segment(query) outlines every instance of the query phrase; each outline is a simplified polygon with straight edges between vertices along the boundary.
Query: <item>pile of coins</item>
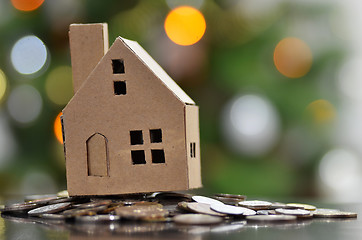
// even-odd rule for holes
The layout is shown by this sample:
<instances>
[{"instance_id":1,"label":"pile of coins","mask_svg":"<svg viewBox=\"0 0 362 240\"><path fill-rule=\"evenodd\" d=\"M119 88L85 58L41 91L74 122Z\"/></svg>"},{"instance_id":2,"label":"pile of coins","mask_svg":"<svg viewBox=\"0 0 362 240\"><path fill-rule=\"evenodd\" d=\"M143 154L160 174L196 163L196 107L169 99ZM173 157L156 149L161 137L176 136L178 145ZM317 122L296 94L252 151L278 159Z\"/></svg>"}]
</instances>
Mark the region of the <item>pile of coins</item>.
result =
<instances>
[{"instance_id":1,"label":"pile of coins","mask_svg":"<svg viewBox=\"0 0 362 240\"><path fill-rule=\"evenodd\" d=\"M258 200L246 200L246 196L242 195L224 194L217 194L211 197L201 196L175 192L158 192L146 194L140 194L100 197L69 197L66 192L62 192L57 195L46 195L28 196L23 203L17 203L4 206L1 210L3 216L14 216L28 218L41 218L44 220L58 220L66 222L73 221L81 223L109 222L120 221L171 222L184 225L209 225L230 223L241 220L252 223L258 222L265 223L287 223L314 218L356 218L358 214L351 212L346 212L334 209L330 209L318 208L312 205L297 203L283 203Z\"/></svg>"}]
</instances>

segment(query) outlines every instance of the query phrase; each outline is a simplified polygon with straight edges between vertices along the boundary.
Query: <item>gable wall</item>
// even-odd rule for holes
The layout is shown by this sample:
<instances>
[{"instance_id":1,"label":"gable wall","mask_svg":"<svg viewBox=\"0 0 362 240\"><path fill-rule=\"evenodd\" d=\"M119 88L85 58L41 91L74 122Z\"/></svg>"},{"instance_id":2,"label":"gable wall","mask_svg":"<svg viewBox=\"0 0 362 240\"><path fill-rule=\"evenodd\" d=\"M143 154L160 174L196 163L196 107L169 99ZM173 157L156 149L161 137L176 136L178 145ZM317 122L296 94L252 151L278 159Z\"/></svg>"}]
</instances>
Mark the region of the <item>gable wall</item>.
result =
<instances>
[{"instance_id":1,"label":"gable wall","mask_svg":"<svg viewBox=\"0 0 362 240\"><path fill-rule=\"evenodd\" d=\"M114 194L134 192L146 192L151 191L187 189L187 166L185 148L185 137L184 104L177 99L161 82L118 38L114 44L63 111L63 118L65 129L67 176L68 190L71 195L88 194L92 195L103 194ZM109 177L98 177L88 176L87 169L87 154L85 142L92 135L98 132L105 136L108 142L109 172ZM131 159L131 150L145 150L146 164L133 165ZM143 130L144 145L130 145L130 130ZM166 162L162 164L156 164L151 161L151 149L164 149ZM125 74L113 74L111 59L123 58L125 65ZM127 95L114 96L113 84L114 80L126 81ZM150 143L149 129L162 129L162 143Z\"/></svg>"}]
</instances>

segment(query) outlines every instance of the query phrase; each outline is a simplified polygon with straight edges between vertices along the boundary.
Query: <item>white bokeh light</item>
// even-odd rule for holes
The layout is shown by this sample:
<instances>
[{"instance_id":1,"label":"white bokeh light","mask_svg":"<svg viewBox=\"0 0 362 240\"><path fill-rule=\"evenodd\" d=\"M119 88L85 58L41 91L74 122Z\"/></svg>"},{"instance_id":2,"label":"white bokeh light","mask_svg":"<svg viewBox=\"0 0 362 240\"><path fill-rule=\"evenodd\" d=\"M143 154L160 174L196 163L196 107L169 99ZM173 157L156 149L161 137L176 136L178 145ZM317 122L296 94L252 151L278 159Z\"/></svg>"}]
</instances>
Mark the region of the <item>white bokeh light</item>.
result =
<instances>
[{"instance_id":1,"label":"white bokeh light","mask_svg":"<svg viewBox=\"0 0 362 240\"><path fill-rule=\"evenodd\" d=\"M354 57L345 62L341 69L340 68L338 83L340 89L344 96L353 99L357 99L361 100L362 99L362 95L360 91L362 87L362 67L361 69L362 63L362 58L356 57Z\"/></svg>"},{"instance_id":2,"label":"white bokeh light","mask_svg":"<svg viewBox=\"0 0 362 240\"><path fill-rule=\"evenodd\" d=\"M30 35L31 36L26 36L18 40L14 45L11 51L11 61L14 67L19 73L27 75L36 73L45 65L47 58L48 52L47 54L47 49L43 42L36 36Z\"/></svg>"},{"instance_id":3,"label":"white bokeh light","mask_svg":"<svg viewBox=\"0 0 362 240\"><path fill-rule=\"evenodd\" d=\"M280 122L277 112L271 102L265 98L257 95L248 94L250 95L244 95L233 100L229 103L225 109L222 122L224 134L228 145L234 149L237 152L252 156L262 155L269 151L276 143L279 136Z\"/></svg>"},{"instance_id":4,"label":"white bokeh light","mask_svg":"<svg viewBox=\"0 0 362 240\"><path fill-rule=\"evenodd\" d=\"M7 106L10 116L16 121L23 124L32 122L38 117L42 109L42 99L40 93L33 87L29 85L22 85L17 87L11 92L7 102Z\"/></svg>"},{"instance_id":5,"label":"white bokeh light","mask_svg":"<svg viewBox=\"0 0 362 240\"><path fill-rule=\"evenodd\" d=\"M361 182L362 170L362 163L356 154L350 151L343 149L333 149L325 154L321 160L319 166L319 175L321 192L334 199L340 201L353 201L357 199L361 199L362 193L358 190L360 186Z\"/></svg>"}]
</instances>

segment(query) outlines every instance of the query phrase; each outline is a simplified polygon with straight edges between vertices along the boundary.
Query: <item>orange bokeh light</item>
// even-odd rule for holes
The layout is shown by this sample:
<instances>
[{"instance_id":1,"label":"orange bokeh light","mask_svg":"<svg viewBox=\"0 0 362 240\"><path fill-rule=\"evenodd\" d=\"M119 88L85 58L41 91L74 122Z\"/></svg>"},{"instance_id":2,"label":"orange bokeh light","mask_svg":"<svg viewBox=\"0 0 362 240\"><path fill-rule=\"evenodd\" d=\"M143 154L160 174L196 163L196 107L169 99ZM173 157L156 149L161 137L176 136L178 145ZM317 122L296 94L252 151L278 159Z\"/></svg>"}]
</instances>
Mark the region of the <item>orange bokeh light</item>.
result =
<instances>
[{"instance_id":1,"label":"orange bokeh light","mask_svg":"<svg viewBox=\"0 0 362 240\"><path fill-rule=\"evenodd\" d=\"M38 8L43 4L44 0L11 0L12 5L17 9L21 11L32 11Z\"/></svg>"},{"instance_id":2,"label":"orange bokeh light","mask_svg":"<svg viewBox=\"0 0 362 240\"><path fill-rule=\"evenodd\" d=\"M184 46L192 45L199 41L203 36L205 32L206 28L206 24L205 19L201 12L194 8L189 6L182 6L172 10L167 16L164 25L165 30L168 37L175 43Z\"/></svg>"},{"instance_id":3,"label":"orange bokeh light","mask_svg":"<svg viewBox=\"0 0 362 240\"><path fill-rule=\"evenodd\" d=\"M312 53L308 45L303 41L297 38L289 37L291 38L285 38L280 41L275 48L274 53L274 63L278 71L282 74L290 78L298 78L303 76L308 73L311 67L312 63Z\"/></svg>"},{"instance_id":4,"label":"orange bokeh light","mask_svg":"<svg viewBox=\"0 0 362 240\"><path fill-rule=\"evenodd\" d=\"M57 116L54 122L54 133L55 135L57 140L62 144L63 144L62 128L61 123L60 117L62 114L62 112L60 112Z\"/></svg>"}]
</instances>

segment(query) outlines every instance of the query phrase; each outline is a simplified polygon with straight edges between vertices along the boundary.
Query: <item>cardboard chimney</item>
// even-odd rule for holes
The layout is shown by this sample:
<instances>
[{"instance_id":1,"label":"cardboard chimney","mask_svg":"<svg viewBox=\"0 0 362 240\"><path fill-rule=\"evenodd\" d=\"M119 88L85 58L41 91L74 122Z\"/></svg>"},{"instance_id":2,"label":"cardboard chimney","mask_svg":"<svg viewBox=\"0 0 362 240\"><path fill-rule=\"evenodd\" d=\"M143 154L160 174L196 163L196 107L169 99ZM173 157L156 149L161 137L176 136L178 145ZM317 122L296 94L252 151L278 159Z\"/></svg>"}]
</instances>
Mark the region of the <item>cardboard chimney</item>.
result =
<instances>
[{"instance_id":1,"label":"cardboard chimney","mask_svg":"<svg viewBox=\"0 0 362 240\"><path fill-rule=\"evenodd\" d=\"M68 191L71 196L86 195L105 195L160 191L184 190L201 187L198 105L185 93L137 42L118 37L108 50L108 33L106 24L71 24L69 33L73 76L74 96L63 110L62 122L65 154Z\"/></svg>"}]
</instances>

